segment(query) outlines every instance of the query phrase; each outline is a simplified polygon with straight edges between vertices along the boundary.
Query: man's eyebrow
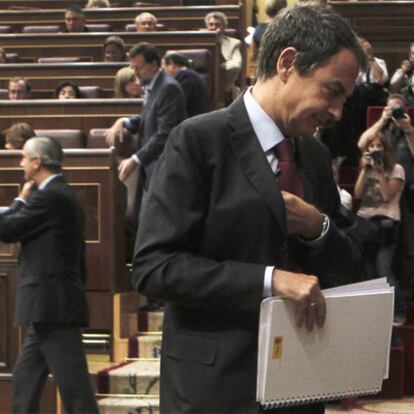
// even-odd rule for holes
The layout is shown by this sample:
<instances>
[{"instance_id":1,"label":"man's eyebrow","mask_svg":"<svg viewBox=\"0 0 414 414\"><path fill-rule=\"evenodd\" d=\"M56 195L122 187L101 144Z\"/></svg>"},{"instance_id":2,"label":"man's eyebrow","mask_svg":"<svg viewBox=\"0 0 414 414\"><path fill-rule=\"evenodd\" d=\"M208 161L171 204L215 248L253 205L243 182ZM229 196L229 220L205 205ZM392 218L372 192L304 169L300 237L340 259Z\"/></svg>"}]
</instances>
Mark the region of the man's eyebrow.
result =
<instances>
[{"instance_id":1,"label":"man's eyebrow","mask_svg":"<svg viewBox=\"0 0 414 414\"><path fill-rule=\"evenodd\" d=\"M334 90L337 95L344 94L342 95L347 95L347 92L342 82L335 80L337 81L331 81L326 83L325 86L329 88L330 89Z\"/></svg>"},{"instance_id":2,"label":"man's eyebrow","mask_svg":"<svg viewBox=\"0 0 414 414\"><path fill-rule=\"evenodd\" d=\"M343 83L337 80L336 81L332 81L328 82L325 83L325 87L329 89L336 95L344 95L347 97L351 95L352 95L353 89L348 93Z\"/></svg>"}]
</instances>

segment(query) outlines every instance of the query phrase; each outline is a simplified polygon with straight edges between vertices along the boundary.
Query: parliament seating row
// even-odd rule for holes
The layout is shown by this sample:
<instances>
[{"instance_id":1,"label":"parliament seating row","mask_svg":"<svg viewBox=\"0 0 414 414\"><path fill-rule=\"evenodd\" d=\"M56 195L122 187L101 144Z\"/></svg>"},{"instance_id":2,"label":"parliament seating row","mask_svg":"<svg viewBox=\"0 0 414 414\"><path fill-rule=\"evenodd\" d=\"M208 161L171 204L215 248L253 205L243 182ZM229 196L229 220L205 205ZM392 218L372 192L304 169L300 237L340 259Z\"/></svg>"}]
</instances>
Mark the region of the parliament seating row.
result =
<instances>
[{"instance_id":1,"label":"parliament seating row","mask_svg":"<svg viewBox=\"0 0 414 414\"><path fill-rule=\"evenodd\" d=\"M79 88L81 95L81 99L98 99L103 98L103 90L98 86L91 85L93 86L80 86ZM48 99L46 98L54 99L54 90L40 91L35 91L37 90L31 92L31 98L36 99ZM8 99L8 89L0 89L0 100ZM46 94L48 96L42 96ZM110 98L114 96L108 96ZM45 92L44 94L41 92Z\"/></svg>"},{"instance_id":2,"label":"parliament seating row","mask_svg":"<svg viewBox=\"0 0 414 414\"><path fill-rule=\"evenodd\" d=\"M72 5L75 5L79 7L84 7L87 0L0 0L0 9L14 9L18 10L27 9L64 9ZM239 0L139 0L141 1L133 0L111 0L111 7L118 7L149 6L172 6L195 5L212 5L239 4Z\"/></svg>"},{"instance_id":3,"label":"parliament seating row","mask_svg":"<svg viewBox=\"0 0 414 414\"><path fill-rule=\"evenodd\" d=\"M244 6L240 5L223 5L221 6L183 6L161 7L145 7L94 9L84 9L86 23L92 25L98 25L107 24L111 26L113 31L124 31L127 24L134 23L135 16L143 12L148 12L154 14L157 18L159 23L164 25L166 29L170 31L185 30L197 30L205 27L204 19L205 15L212 11L220 11L226 14L228 19L229 27L236 30L239 37L245 35ZM0 11L0 25L9 26L14 33L22 32L23 26L53 26L64 27L64 10L51 9L49 10L10 10Z\"/></svg>"},{"instance_id":4,"label":"parliament seating row","mask_svg":"<svg viewBox=\"0 0 414 414\"><path fill-rule=\"evenodd\" d=\"M104 133L108 130L105 128L94 128L89 131L83 131L80 129L35 129L36 136L42 136L54 138L59 142L64 149L78 149L87 148L92 149L109 148L109 146L106 142ZM126 135L122 143L117 143L116 150L117 155L124 157L129 156L137 150L137 144L133 137L127 134Z\"/></svg>"},{"instance_id":5,"label":"parliament seating row","mask_svg":"<svg viewBox=\"0 0 414 414\"><path fill-rule=\"evenodd\" d=\"M88 131L94 128L108 128L120 117L138 115L141 111L143 99L117 99L59 100L53 99L51 100L22 100L12 101L6 100L0 101L0 130L2 131L14 124L18 122L27 122L31 124L34 129L65 129L69 127L73 129L79 129L83 131Z\"/></svg>"},{"instance_id":6,"label":"parliament seating row","mask_svg":"<svg viewBox=\"0 0 414 414\"><path fill-rule=\"evenodd\" d=\"M180 50L186 53L192 53L198 69L202 69L203 77L211 78L211 82L207 79L208 85L211 84L211 92L210 101L213 108L217 108L222 100L223 90L220 79L220 52L216 33L204 31L188 32L164 32L142 33L118 33L129 47L143 41L149 42L155 46L161 55L170 50ZM52 40L49 34L18 34L14 35L6 34L0 35L0 44L9 52L17 53L21 62L35 62L40 58L51 57L75 57L88 62L98 62L103 60L103 44L110 33L89 33L75 34L59 33L54 35ZM11 72L8 64L0 65L4 69L3 73L8 72L7 78L12 77L16 74ZM204 48L207 52L188 52ZM93 84L101 86L98 82ZM102 89L108 89L108 85ZM90 85L91 81L86 83Z\"/></svg>"},{"instance_id":7,"label":"parliament seating row","mask_svg":"<svg viewBox=\"0 0 414 414\"><path fill-rule=\"evenodd\" d=\"M57 33L64 32L64 28L63 25L24 25L21 30L22 33ZM85 24L88 32L110 32L113 30L112 25L108 24ZM8 25L0 25L0 33L13 33L12 27ZM127 24L125 27L125 31L136 31L136 27L135 24ZM157 31L162 31L166 30L165 25L161 24L156 24Z\"/></svg>"},{"instance_id":8,"label":"parliament seating row","mask_svg":"<svg viewBox=\"0 0 414 414\"><path fill-rule=\"evenodd\" d=\"M7 89L10 76L17 77L23 77L30 83L32 90L31 98L36 99L44 99L53 98L53 92L56 86L61 82L65 80L71 81L81 87L81 92L84 92L88 98L112 98L114 95L114 79L118 70L128 64L127 62L115 63L106 63L102 62L92 63L77 63L72 61L80 58L72 57L74 58L43 58L42 61L52 61L51 63L39 64L0 64L0 89ZM188 57L192 63L192 68L198 72L205 81L209 92L211 102L213 102L213 81L218 76L214 74L214 68L211 53L206 49L188 49L179 51ZM5 95L0 92L0 99L7 99L7 94ZM62 62L70 59L70 62L62 63L53 63L53 61ZM96 90L94 94L91 85L95 87Z\"/></svg>"}]
</instances>

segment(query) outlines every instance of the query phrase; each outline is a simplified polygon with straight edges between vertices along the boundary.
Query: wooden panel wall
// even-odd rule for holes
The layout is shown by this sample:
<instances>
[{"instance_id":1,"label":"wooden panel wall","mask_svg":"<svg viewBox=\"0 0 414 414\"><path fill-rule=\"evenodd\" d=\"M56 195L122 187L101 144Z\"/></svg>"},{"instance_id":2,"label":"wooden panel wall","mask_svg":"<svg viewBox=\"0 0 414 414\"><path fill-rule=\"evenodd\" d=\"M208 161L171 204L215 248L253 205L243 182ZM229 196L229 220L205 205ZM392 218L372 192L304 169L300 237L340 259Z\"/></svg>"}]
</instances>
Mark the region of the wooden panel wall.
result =
<instances>
[{"instance_id":1,"label":"wooden panel wall","mask_svg":"<svg viewBox=\"0 0 414 414\"><path fill-rule=\"evenodd\" d=\"M390 77L399 66L402 60L407 58L409 44L414 40L414 3L410 1L386 1L360 1L356 2L334 1L330 3L332 7L348 20L357 34L367 38L372 44L374 48L374 52L376 56L385 60L387 65Z\"/></svg>"}]
</instances>

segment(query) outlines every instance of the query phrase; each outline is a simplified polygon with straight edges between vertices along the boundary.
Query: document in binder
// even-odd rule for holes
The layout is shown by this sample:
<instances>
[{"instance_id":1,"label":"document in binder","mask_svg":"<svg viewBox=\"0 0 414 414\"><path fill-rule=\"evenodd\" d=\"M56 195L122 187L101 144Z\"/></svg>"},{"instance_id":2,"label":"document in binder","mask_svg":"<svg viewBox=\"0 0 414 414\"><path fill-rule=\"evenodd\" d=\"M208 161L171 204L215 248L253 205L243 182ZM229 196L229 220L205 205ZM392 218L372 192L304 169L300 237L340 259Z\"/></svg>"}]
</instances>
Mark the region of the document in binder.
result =
<instances>
[{"instance_id":1,"label":"document in binder","mask_svg":"<svg viewBox=\"0 0 414 414\"><path fill-rule=\"evenodd\" d=\"M323 328L316 327L310 332L304 326L297 328L295 324L295 305L292 301L275 297L266 299L262 302L260 317L257 392L257 400L266 408L273 408L331 400L351 396L374 394L381 390L383 378L387 378L393 316L394 290L384 278L343 286L323 291L326 300L327 314Z\"/></svg>"}]
</instances>

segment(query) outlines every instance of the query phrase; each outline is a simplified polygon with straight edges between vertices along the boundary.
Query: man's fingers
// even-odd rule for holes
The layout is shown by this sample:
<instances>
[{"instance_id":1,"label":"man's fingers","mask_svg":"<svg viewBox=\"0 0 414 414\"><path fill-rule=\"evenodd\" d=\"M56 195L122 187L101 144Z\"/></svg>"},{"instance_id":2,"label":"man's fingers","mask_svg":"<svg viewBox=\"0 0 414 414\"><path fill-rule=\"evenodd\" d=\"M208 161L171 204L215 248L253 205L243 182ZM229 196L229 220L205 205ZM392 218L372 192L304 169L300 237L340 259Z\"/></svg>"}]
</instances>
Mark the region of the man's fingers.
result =
<instances>
[{"instance_id":1,"label":"man's fingers","mask_svg":"<svg viewBox=\"0 0 414 414\"><path fill-rule=\"evenodd\" d=\"M295 322L297 327L302 327L306 317L308 306L308 305L306 301L301 301L296 305Z\"/></svg>"},{"instance_id":2,"label":"man's fingers","mask_svg":"<svg viewBox=\"0 0 414 414\"><path fill-rule=\"evenodd\" d=\"M319 327L321 327L324 325L326 318L326 303L324 299L322 305L317 307L317 318L316 320Z\"/></svg>"},{"instance_id":3,"label":"man's fingers","mask_svg":"<svg viewBox=\"0 0 414 414\"><path fill-rule=\"evenodd\" d=\"M318 305L317 304L316 302L311 302L308 307L306 315L306 322L305 324L308 331L312 331L313 329L316 318Z\"/></svg>"}]
</instances>

